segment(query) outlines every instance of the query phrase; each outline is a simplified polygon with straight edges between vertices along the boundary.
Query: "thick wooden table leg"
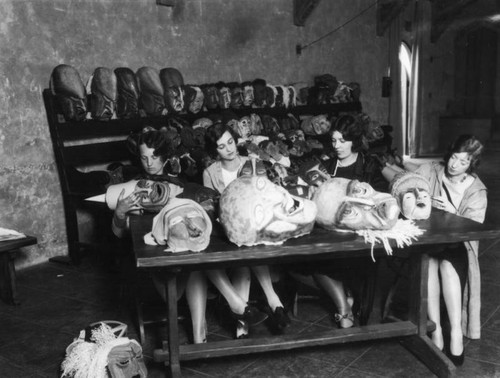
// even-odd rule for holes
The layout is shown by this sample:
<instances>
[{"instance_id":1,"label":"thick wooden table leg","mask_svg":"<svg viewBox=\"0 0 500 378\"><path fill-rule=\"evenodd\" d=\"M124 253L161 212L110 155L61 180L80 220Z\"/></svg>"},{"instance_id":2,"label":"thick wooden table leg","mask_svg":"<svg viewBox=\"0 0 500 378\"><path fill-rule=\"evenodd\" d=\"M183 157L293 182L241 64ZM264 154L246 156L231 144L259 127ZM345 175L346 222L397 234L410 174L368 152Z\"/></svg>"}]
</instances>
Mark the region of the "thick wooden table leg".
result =
<instances>
[{"instance_id":1,"label":"thick wooden table leg","mask_svg":"<svg viewBox=\"0 0 500 378\"><path fill-rule=\"evenodd\" d=\"M169 273L167 279L167 292L168 314L168 332L169 367L172 378L182 377L181 376L179 354L179 342L178 321L177 300L176 275L172 273Z\"/></svg>"},{"instance_id":2,"label":"thick wooden table leg","mask_svg":"<svg viewBox=\"0 0 500 378\"><path fill-rule=\"evenodd\" d=\"M410 270L410 297L409 320L417 325L418 332L417 335L406 337L401 339L401 343L414 354L435 374L439 377L449 377L453 375L455 370L455 365L434 345L432 341L427 335L427 300L429 255L425 253L413 253L410 258L411 269Z\"/></svg>"},{"instance_id":3,"label":"thick wooden table leg","mask_svg":"<svg viewBox=\"0 0 500 378\"><path fill-rule=\"evenodd\" d=\"M0 253L0 293L2 300L9 304L18 305L20 304L18 297L16 281L16 275L14 263L15 255L17 251L15 250L12 251Z\"/></svg>"}]
</instances>

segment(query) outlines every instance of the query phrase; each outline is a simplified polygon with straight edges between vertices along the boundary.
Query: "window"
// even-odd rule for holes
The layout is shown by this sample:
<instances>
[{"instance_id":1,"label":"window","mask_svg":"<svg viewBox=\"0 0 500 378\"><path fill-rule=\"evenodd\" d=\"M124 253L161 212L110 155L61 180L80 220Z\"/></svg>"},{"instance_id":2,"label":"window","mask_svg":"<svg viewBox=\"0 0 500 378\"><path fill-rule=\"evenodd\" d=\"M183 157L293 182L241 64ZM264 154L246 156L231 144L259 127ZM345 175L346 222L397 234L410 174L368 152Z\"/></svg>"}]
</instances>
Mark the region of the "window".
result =
<instances>
[{"instance_id":1,"label":"window","mask_svg":"<svg viewBox=\"0 0 500 378\"><path fill-rule=\"evenodd\" d=\"M401 101L401 108L402 110L401 115L402 119L401 120L403 136L403 154L408 155L409 140L408 139L410 135L409 128L409 100L411 76L411 53L410 49L406 43L402 42L400 46L399 56L399 60L401 65Z\"/></svg>"}]
</instances>

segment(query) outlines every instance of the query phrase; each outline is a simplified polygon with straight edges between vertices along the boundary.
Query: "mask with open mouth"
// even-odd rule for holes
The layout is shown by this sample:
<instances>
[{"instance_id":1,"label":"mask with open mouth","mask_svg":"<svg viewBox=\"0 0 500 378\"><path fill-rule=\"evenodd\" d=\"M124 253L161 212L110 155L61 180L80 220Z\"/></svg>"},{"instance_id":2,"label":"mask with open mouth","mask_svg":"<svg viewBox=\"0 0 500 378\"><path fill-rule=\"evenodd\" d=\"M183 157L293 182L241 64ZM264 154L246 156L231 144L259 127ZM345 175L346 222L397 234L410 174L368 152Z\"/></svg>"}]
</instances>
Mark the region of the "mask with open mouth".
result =
<instances>
[{"instance_id":1,"label":"mask with open mouth","mask_svg":"<svg viewBox=\"0 0 500 378\"><path fill-rule=\"evenodd\" d=\"M291 195L283 188L271 182L266 176L256 175L256 170L254 165L254 171L250 174L244 175L233 181L223 192L220 199L220 221L230 241L240 246L244 245L249 246L260 244L280 244L286 240L307 234L312 230L317 211L316 206L312 201Z\"/></svg>"},{"instance_id":2,"label":"mask with open mouth","mask_svg":"<svg viewBox=\"0 0 500 378\"><path fill-rule=\"evenodd\" d=\"M363 230L367 229L380 230L391 229L397 222L400 211L400 209L395 198L389 194L375 191L368 183L360 182L357 180L350 180L343 178L331 178L322 184L318 189L313 196L313 200L316 204L318 209L318 214L315 221L324 228L334 230L340 229L349 230Z\"/></svg>"},{"instance_id":3,"label":"mask with open mouth","mask_svg":"<svg viewBox=\"0 0 500 378\"><path fill-rule=\"evenodd\" d=\"M401 209L401 212L405 218L410 219L419 220L428 219L430 215L432 207L429 182L421 175L411 172L403 171L396 175L391 182L390 187L391 194L396 198Z\"/></svg>"}]
</instances>

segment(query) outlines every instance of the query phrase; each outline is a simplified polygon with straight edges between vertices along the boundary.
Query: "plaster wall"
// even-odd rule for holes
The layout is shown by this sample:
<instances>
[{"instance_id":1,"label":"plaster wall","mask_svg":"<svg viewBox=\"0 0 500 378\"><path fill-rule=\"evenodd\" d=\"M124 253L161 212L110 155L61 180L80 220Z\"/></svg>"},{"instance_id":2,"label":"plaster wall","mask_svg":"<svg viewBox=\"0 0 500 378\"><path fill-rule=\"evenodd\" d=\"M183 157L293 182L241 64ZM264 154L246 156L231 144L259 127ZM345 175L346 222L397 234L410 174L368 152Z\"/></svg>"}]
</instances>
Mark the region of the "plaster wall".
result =
<instances>
[{"instance_id":1,"label":"plaster wall","mask_svg":"<svg viewBox=\"0 0 500 378\"><path fill-rule=\"evenodd\" d=\"M293 2L289 0L180 0L175 8L157 6L153 0L1 0L0 5L0 99L0 207L0 226L13 228L35 236L40 240L38 246L26 248L17 262L19 268L44 261L51 256L68 254L61 194L41 93L48 85L51 72L56 65L64 63L74 66L85 82L97 66L114 67L127 66L135 70L144 65L157 68L174 67L181 71L186 83L199 84L218 81L243 81L261 77L274 84L300 83L311 84L314 76L329 73L346 82L356 81L361 84L364 111L374 119L384 123L387 119L387 100L381 97L381 78L387 71L387 42L385 37L376 37L375 7L319 42L306 48L299 57L295 51L296 44L306 45L343 24L373 4L373 0L341 0L320 2L303 27L293 26Z\"/></svg>"}]
</instances>

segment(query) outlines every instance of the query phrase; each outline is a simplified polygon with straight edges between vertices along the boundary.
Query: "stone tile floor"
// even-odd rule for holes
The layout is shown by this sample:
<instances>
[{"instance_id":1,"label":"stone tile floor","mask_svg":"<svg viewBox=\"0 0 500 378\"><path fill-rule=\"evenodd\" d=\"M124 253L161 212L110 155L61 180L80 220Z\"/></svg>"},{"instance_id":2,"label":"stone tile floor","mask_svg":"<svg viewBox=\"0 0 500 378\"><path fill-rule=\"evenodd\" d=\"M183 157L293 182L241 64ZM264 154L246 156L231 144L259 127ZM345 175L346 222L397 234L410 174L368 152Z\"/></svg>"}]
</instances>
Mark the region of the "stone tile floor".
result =
<instances>
[{"instance_id":1,"label":"stone tile floor","mask_svg":"<svg viewBox=\"0 0 500 378\"><path fill-rule=\"evenodd\" d=\"M110 319L122 321L129 325L129 337L138 339L128 293L118 273L109 269L102 259L88 258L78 267L47 262L18 272L18 287L22 303L18 307L0 303L0 378L58 377L65 349L85 326L94 321ZM395 340L371 342L360 342L352 344L230 357L182 363L183 377L426 377L434 375ZM481 243L480 260L482 271L482 340L466 340L466 357L464 365L455 372L458 377L500 377L500 271L499 239ZM491 145L487 150L479 173L489 189L489 206L487 219L500 221L500 174L498 170L500 159L500 148ZM300 301L298 317L293 319L289 332L302 332L306 330L335 327L330 309L326 309L319 300ZM153 350L161 345L161 338L167 333L164 325L153 324L146 327L147 341L143 346L150 377L166 377L165 368L152 360ZM211 301L208 308L209 341L232 338L232 328L222 320L218 311L221 306ZM379 291L370 323L380 320ZM269 332L264 324L252 330L254 337ZM381 262L379 269L383 281L386 265ZM149 294L155 299L154 290L150 287ZM181 338L187 342L185 333Z\"/></svg>"}]
</instances>

